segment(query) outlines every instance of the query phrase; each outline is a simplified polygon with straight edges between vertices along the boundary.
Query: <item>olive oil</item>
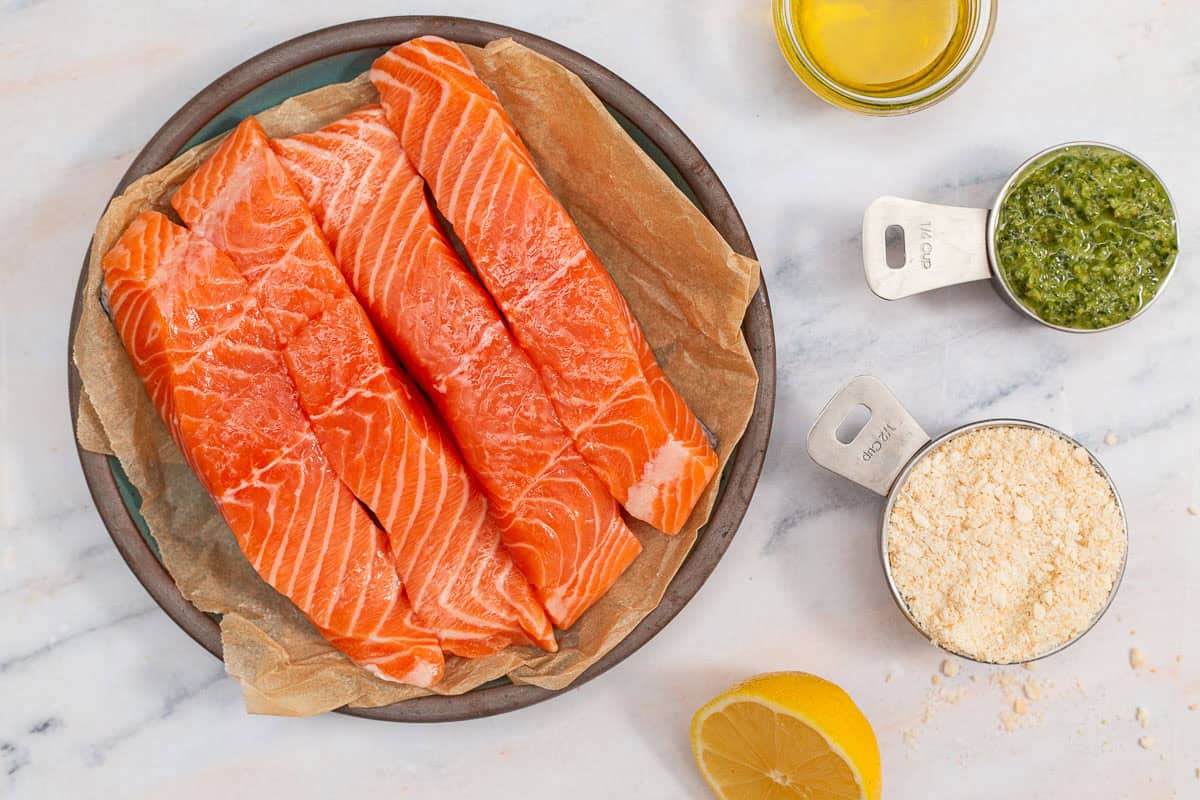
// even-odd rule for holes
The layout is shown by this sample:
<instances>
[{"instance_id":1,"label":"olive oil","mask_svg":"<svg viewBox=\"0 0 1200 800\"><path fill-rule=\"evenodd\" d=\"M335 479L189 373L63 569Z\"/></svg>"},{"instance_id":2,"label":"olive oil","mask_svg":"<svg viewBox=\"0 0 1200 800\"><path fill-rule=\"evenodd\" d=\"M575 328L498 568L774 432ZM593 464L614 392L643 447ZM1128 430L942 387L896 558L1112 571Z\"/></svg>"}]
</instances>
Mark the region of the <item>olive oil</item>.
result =
<instances>
[{"instance_id":1,"label":"olive oil","mask_svg":"<svg viewBox=\"0 0 1200 800\"><path fill-rule=\"evenodd\" d=\"M994 22L996 0L774 0L776 28L782 50L796 72L814 92L835 104L875 113L904 113L934 102L967 77L985 50Z\"/></svg>"},{"instance_id":2,"label":"olive oil","mask_svg":"<svg viewBox=\"0 0 1200 800\"><path fill-rule=\"evenodd\" d=\"M905 91L935 82L962 51L970 16L967 0L796 0L792 5L795 29L801 44L819 69L834 82L857 92L870 93Z\"/></svg>"}]
</instances>

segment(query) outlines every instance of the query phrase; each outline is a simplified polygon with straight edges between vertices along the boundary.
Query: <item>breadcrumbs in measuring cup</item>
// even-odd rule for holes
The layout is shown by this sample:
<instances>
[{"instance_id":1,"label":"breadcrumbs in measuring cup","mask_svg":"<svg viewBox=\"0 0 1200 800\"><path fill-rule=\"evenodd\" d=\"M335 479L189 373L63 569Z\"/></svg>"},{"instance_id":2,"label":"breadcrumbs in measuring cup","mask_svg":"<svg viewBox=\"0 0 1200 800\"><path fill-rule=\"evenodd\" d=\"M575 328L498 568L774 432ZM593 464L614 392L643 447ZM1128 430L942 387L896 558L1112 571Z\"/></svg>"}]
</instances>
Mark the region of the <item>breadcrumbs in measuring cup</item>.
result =
<instances>
[{"instance_id":1,"label":"breadcrumbs in measuring cup","mask_svg":"<svg viewBox=\"0 0 1200 800\"><path fill-rule=\"evenodd\" d=\"M1048 654L1086 631L1106 606L1124 565L1126 545L1125 521L1110 483L1083 448L1047 430L1011 424L972 428L930 449L911 469L897 493L885 524L887 556L893 580L912 619L939 647L990 663L1017 663Z\"/></svg>"}]
</instances>

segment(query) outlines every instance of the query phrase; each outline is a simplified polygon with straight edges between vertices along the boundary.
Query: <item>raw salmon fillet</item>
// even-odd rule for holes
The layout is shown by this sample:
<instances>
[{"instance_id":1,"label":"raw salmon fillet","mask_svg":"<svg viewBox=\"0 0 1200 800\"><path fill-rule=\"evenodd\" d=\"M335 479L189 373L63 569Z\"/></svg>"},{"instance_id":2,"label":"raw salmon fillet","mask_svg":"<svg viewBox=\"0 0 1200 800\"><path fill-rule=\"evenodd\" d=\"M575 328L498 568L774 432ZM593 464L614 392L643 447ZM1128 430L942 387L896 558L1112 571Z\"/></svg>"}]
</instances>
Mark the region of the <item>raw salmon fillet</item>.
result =
<instances>
[{"instance_id":1,"label":"raw salmon fillet","mask_svg":"<svg viewBox=\"0 0 1200 800\"><path fill-rule=\"evenodd\" d=\"M293 602L337 649L381 678L424 686L433 685L443 673L443 655L433 634L410 620L411 611L381 532L330 468L303 413L273 332L241 274L222 252L155 211L139 216L103 259L105 291L114 323L151 398L201 483L206 487L258 575Z\"/></svg>"},{"instance_id":2,"label":"raw salmon fillet","mask_svg":"<svg viewBox=\"0 0 1200 800\"><path fill-rule=\"evenodd\" d=\"M499 529L487 512L487 502L432 412L388 356L358 301L353 297L305 201L277 159L258 122L249 117L176 192L171 203L192 229L227 253L246 278L281 341L284 358L298 390L301 404L331 465L354 494L376 515L389 537L398 570L418 619L435 631L444 650L467 657L482 657L509 645L534 642L551 651L556 648L551 625L527 581L501 546Z\"/></svg>"},{"instance_id":3,"label":"raw salmon fillet","mask_svg":"<svg viewBox=\"0 0 1200 800\"><path fill-rule=\"evenodd\" d=\"M458 45L435 37L423 37L395 47L375 61L370 73L390 123L466 249L518 341L536 365L560 418L584 457L631 514L670 534L680 531L716 470L717 459L699 422L663 374L638 325L614 282L538 173L532 159L493 92L480 80Z\"/></svg>"},{"instance_id":4,"label":"raw salmon fillet","mask_svg":"<svg viewBox=\"0 0 1200 800\"><path fill-rule=\"evenodd\" d=\"M641 550L608 490L580 456L560 422L533 365L512 338L493 303L453 251L425 199L424 183L410 164L380 107L371 105L315 132L271 143L318 219L348 282L399 359L433 401L452 432L469 467L479 479L499 520L505 544L557 626L566 629L608 589Z\"/></svg>"}]
</instances>

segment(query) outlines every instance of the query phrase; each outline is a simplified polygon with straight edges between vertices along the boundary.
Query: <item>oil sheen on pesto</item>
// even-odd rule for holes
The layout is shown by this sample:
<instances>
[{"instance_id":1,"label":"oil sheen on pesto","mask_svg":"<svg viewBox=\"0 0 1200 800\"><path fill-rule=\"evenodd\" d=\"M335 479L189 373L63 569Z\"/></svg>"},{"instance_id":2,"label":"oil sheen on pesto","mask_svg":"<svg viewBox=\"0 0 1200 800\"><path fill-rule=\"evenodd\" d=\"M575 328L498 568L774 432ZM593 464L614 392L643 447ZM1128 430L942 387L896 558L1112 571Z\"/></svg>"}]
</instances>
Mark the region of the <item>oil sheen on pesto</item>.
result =
<instances>
[{"instance_id":1,"label":"oil sheen on pesto","mask_svg":"<svg viewBox=\"0 0 1200 800\"><path fill-rule=\"evenodd\" d=\"M1108 327L1130 319L1151 301L1172 267L1178 248L1174 211L1164 187L1146 168L1125 154L1098 146L1075 146L1053 154L1026 172L1002 200L995 235L996 259L1004 280L1021 303L1047 322L1064 327L1087 330Z\"/></svg>"}]
</instances>

